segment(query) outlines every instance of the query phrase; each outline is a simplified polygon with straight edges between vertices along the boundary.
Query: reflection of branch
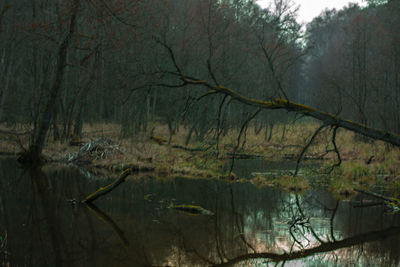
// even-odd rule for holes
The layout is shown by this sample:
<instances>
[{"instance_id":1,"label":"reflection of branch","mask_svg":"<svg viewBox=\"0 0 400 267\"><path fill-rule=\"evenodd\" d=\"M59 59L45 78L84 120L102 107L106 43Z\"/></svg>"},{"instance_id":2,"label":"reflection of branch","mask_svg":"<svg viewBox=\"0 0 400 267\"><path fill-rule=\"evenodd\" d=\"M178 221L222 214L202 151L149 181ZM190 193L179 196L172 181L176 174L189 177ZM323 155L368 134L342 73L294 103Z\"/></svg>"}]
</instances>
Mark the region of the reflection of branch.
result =
<instances>
[{"instance_id":1,"label":"reflection of branch","mask_svg":"<svg viewBox=\"0 0 400 267\"><path fill-rule=\"evenodd\" d=\"M330 229L331 237L333 241L337 241L336 240L334 236L333 222L337 211L339 206L339 199L336 203L336 205L334 209L333 210L330 220Z\"/></svg>"},{"instance_id":2,"label":"reflection of branch","mask_svg":"<svg viewBox=\"0 0 400 267\"><path fill-rule=\"evenodd\" d=\"M291 227L290 225L289 232L292 237L294 241L294 244L292 245L296 244L302 249L304 249L304 247L300 241L298 241L293 232L294 231L296 231L295 225L292 225ZM303 237L309 242L309 241L303 233ZM293 246L292 247L293 249Z\"/></svg>"},{"instance_id":3,"label":"reflection of branch","mask_svg":"<svg viewBox=\"0 0 400 267\"><path fill-rule=\"evenodd\" d=\"M224 250L222 246L221 237L221 233L218 226L218 215L216 214L214 222L215 232L215 243L217 252L219 257L221 261L221 262L225 262L224 259L227 259L226 254L225 256Z\"/></svg>"},{"instance_id":4,"label":"reflection of branch","mask_svg":"<svg viewBox=\"0 0 400 267\"><path fill-rule=\"evenodd\" d=\"M301 208L300 201L298 196L296 193L295 197L296 201L296 205L300 213L303 218L307 218L306 217L302 209ZM308 227L308 228L314 237L318 242L322 244L323 243L325 242L316 234L316 233L312 227Z\"/></svg>"},{"instance_id":5,"label":"reflection of branch","mask_svg":"<svg viewBox=\"0 0 400 267\"><path fill-rule=\"evenodd\" d=\"M234 203L234 196L232 186L230 186L230 197L231 201L232 213L235 216L237 229L238 229L240 234L239 236L243 243L255 253L256 251L254 247L246 240L244 233L244 225L242 215L237 212Z\"/></svg>"},{"instance_id":6,"label":"reflection of branch","mask_svg":"<svg viewBox=\"0 0 400 267\"><path fill-rule=\"evenodd\" d=\"M112 219L112 218L102 211L96 206L94 204L90 204L90 203L86 205L90 211L91 211L101 220L112 227L113 229L117 234L125 246L129 246L129 241L125 238L124 233L119 227Z\"/></svg>"},{"instance_id":7,"label":"reflection of branch","mask_svg":"<svg viewBox=\"0 0 400 267\"><path fill-rule=\"evenodd\" d=\"M279 254L275 253L252 253L239 256L232 259L227 262L213 265L214 266L228 266L244 261L252 259L270 259L276 262L292 260L304 258L320 253L328 252L361 244L365 243L384 239L400 234L400 227L391 227L384 230L371 232L344 239L340 241L336 241L324 243L316 247L309 249L302 250L290 253Z\"/></svg>"}]
</instances>

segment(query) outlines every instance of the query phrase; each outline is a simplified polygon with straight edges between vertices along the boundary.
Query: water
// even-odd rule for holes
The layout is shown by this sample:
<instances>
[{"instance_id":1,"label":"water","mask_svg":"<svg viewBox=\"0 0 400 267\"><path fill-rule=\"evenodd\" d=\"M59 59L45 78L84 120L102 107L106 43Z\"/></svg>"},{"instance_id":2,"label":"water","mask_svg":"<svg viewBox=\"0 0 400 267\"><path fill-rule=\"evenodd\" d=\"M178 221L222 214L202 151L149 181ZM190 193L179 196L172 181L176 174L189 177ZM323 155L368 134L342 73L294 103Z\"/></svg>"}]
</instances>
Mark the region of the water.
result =
<instances>
[{"instance_id":1,"label":"water","mask_svg":"<svg viewBox=\"0 0 400 267\"><path fill-rule=\"evenodd\" d=\"M249 183L228 183L212 180L182 179L169 180L147 176L143 178L132 177L113 192L95 202L96 206L72 205L66 199L81 199L113 180L97 177L90 177L78 170L65 167L47 167L41 170L21 170L14 159L2 159L0 165L0 266L229 266L275 266L275 261L290 266L399 266L400 220L399 215L386 213L382 205L370 206L375 200L361 196L352 202L335 200L325 189L312 190L301 196L269 188L258 189ZM167 208L171 202L177 204L187 204L198 205L213 212L213 216L191 215ZM356 207L362 199L365 207Z\"/></svg>"}]
</instances>

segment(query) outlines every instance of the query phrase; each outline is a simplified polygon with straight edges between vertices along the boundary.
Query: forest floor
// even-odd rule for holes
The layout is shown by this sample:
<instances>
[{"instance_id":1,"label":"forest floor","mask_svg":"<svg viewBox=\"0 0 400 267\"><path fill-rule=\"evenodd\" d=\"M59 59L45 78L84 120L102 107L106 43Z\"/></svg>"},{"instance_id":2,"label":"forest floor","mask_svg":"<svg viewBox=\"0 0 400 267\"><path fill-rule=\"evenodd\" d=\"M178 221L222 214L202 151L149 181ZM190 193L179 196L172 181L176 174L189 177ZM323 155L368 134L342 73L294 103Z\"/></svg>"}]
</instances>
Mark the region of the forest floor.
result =
<instances>
[{"instance_id":1,"label":"forest floor","mask_svg":"<svg viewBox=\"0 0 400 267\"><path fill-rule=\"evenodd\" d=\"M95 172L110 172L116 175L125 169L130 168L142 174L151 172L166 177L191 177L212 178L241 181L248 180L227 171L227 161L235 152L236 158L263 158L267 161L296 161L302 151L319 125L312 123L298 123L289 125L278 125L273 128L271 139L267 138L265 131L256 134L253 127L249 128L245 136L243 135L238 145L238 132L232 131L225 135L220 136L217 152L213 136L207 136L200 142L194 135L189 145L184 145L188 130L182 126L174 135L168 145L169 132L167 126L158 126L153 128L152 134L141 134L131 138L121 138L119 124L84 124L82 139L72 138L67 142L52 141L52 137L46 144L43 153L48 162L61 162L78 165ZM332 141L332 130L326 129L317 136L303 157L302 162L318 162L319 168L299 173L298 177L294 178L286 174L278 175L271 173L260 174L250 181L257 186L278 186L291 190L300 191L319 184L327 185L336 195L346 197L356 194L353 188L369 189L377 186L383 186L393 195L400 193L400 152L398 148L370 139L366 140L346 130L338 130L336 141L337 147L340 152L341 164L328 174L327 173L338 160ZM29 135L25 126L17 126L12 129L0 124L0 154L15 155L27 148L29 141ZM81 144L81 146L71 146L70 141Z\"/></svg>"}]
</instances>

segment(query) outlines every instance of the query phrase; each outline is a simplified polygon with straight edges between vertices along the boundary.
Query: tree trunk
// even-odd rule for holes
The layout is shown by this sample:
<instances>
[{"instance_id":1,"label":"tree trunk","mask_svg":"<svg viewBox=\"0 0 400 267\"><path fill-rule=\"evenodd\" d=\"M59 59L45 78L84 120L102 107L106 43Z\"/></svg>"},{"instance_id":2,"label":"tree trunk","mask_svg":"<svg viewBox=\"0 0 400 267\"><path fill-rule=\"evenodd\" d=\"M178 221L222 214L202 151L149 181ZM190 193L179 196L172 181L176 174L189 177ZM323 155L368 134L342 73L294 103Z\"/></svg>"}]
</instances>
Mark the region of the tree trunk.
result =
<instances>
[{"instance_id":1,"label":"tree trunk","mask_svg":"<svg viewBox=\"0 0 400 267\"><path fill-rule=\"evenodd\" d=\"M48 132L51 122L56 105L58 95L62 85L66 65L67 51L69 45L75 30L75 26L76 22L77 12L79 5L79 0L75 0L69 25L69 31L65 38L59 46L58 51L58 60L56 69L55 78L52 86L50 90L50 94L45 106L39 115L39 121L37 125L34 130L33 137L33 141L30 145L28 150L20 156L19 161L25 163L37 163L41 162L41 155L46 136Z\"/></svg>"}]
</instances>

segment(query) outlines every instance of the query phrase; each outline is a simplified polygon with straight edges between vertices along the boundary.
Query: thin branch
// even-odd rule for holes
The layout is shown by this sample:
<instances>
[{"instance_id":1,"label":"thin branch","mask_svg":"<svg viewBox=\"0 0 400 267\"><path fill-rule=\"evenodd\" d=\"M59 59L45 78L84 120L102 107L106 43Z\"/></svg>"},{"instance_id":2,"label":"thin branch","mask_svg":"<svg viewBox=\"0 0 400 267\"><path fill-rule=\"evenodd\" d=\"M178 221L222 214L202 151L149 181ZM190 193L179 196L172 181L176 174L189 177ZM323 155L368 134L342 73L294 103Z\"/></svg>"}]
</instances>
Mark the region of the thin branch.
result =
<instances>
[{"instance_id":1,"label":"thin branch","mask_svg":"<svg viewBox=\"0 0 400 267\"><path fill-rule=\"evenodd\" d=\"M105 213L98 208L98 207L91 203L89 203L86 205L88 209L96 215L99 219L107 224L112 227L112 228L121 240L123 244L124 244L127 248L130 244L126 237L125 236L123 231L113 219Z\"/></svg>"},{"instance_id":2,"label":"thin branch","mask_svg":"<svg viewBox=\"0 0 400 267\"><path fill-rule=\"evenodd\" d=\"M127 22L119 16L114 12L111 9L107 4L106 2L102 0L98 0L105 8L108 13L118 21L125 25L129 26L130 27L134 28L138 27L134 24L129 23Z\"/></svg>"},{"instance_id":3,"label":"thin branch","mask_svg":"<svg viewBox=\"0 0 400 267\"><path fill-rule=\"evenodd\" d=\"M295 112L310 117L312 117L324 123L325 126L334 126L344 128L367 137L386 142L396 146L400 148L400 136L387 131L375 129L366 125L348 120L342 119L333 114L316 109L309 106L297 103L284 98L278 98L273 100L267 101L247 97L240 94L235 91L221 85L217 86L211 84L207 81L184 75L177 65L171 48L160 42L158 43L162 44L168 50L178 72L163 72L179 77L184 83L193 85L202 86L220 93L228 95L232 97L232 100L236 100L244 104L264 109L284 109L290 112Z\"/></svg>"},{"instance_id":4,"label":"thin branch","mask_svg":"<svg viewBox=\"0 0 400 267\"><path fill-rule=\"evenodd\" d=\"M219 106L217 118L216 138L216 157L218 160L219 154L219 139L222 132L221 128L220 130L221 123L221 119L222 109L225 102L228 96L226 95L225 95L222 100Z\"/></svg>"},{"instance_id":5,"label":"thin branch","mask_svg":"<svg viewBox=\"0 0 400 267\"><path fill-rule=\"evenodd\" d=\"M330 220L330 231L331 237L333 241L338 241L335 238L334 233L333 222L337 211L339 206L339 200L337 200L335 207L333 210Z\"/></svg>"},{"instance_id":6,"label":"thin branch","mask_svg":"<svg viewBox=\"0 0 400 267\"><path fill-rule=\"evenodd\" d=\"M301 161L302 158L305 153L311 145L315 139L316 137L322 129L326 127L328 125L323 124L315 131L310 140L302 150L297 160L296 164L296 168L293 176L296 177L298 173Z\"/></svg>"},{"instance_id":7,"label":"thin branch","mask_svg":"<svg viewBox=\"0 0 400 267\"><path fill-rule=\"evenodd\" d=\"M161 45L165 48L166 48L175 67L178 74L182 75L182 73L178 65L171 47L170 46L165 43L167 42L162 42L159 38L155 38L155 41Z\"/></svg>"},{"instance_id":8,"label":"thin branch","mask_svg":"<svg viewBox=\"0 0 400 267\"><path fill-rule=\"evenodd\" d=\"M218 92L214 90L211 90L202 95L197 98L196 100L199 101L203 98L204 98L211 95L218 94Z\"/></svg>"},{"instance_id":9,"label":"thin branch","mask_svg":"<svg viewBox=\"0 0 400 267\"><path fill-rule=\"evenodd\" d=\"M262 109L260 107L257 111L247 118L247 119L243 124L240 131L238 136L237 139L237 143L235 147L234 148L232 155L232 160L230 168L229 174L231 174L234 166L235 156L236 153L238 148L239 148L240 144L241 137L244 130L247 125Z\"/></svg>"},{"instance_id":10,"label":"thin branch","mask_svg":"<svg viewBox=\"0 0 400 267\"><path fill-rule=\"evenodd\" d=\"M342 162L339 150L338 149L336 143L336 137L338 126L335 126L333 131L332 138L332 143L334 147L334 150L332 150L336 153L338 161L338 162L331 166L327 172L329 174L333 171L335 167L339 167L340 166Z\"/></svg>"}]
</instances>

